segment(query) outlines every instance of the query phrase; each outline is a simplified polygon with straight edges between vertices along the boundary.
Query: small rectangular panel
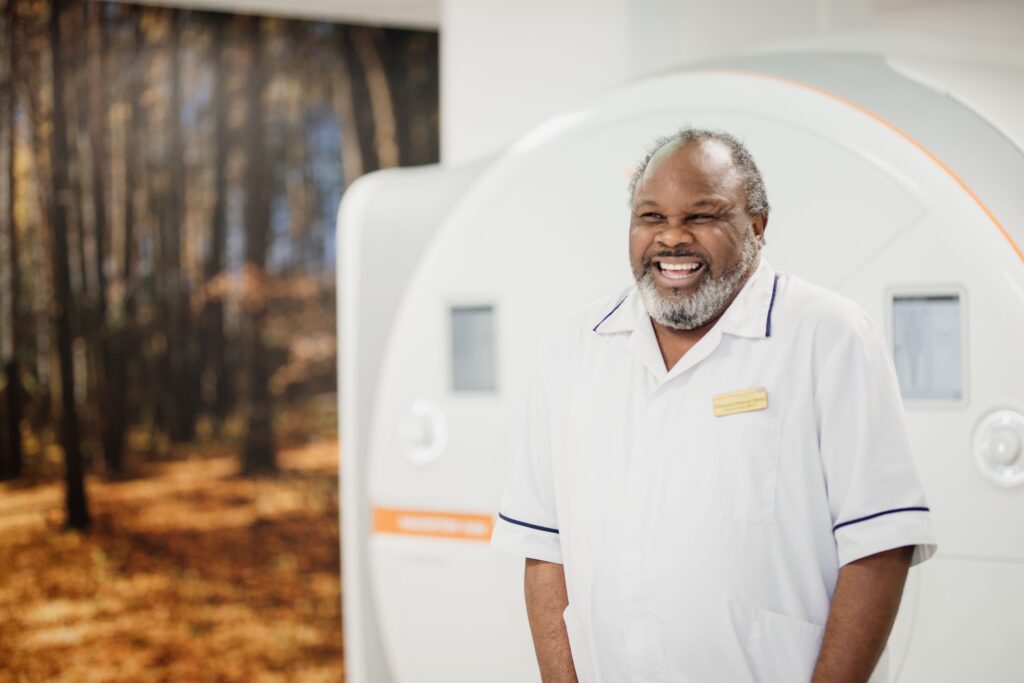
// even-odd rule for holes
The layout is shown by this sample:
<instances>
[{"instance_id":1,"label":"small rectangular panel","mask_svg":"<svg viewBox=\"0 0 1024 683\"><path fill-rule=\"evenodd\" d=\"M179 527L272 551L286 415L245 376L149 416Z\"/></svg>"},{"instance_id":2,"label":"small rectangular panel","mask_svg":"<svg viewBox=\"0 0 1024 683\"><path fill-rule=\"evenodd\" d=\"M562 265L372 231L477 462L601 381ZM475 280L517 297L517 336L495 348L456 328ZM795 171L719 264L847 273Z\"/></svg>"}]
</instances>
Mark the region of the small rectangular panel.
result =
<instances>
[{"instance_id":1,"label":"small rectangular panel","mask_svg":"<svg viewBox=\"0 0 1024 683\"><path fill-rule=\"evenodd\" d=\"M893 355L901 392L904 399L919 400L960 401L963 397L963 352L960 296L956 294L894 296L892 313Z\"/></svg>"},{"instance_id":2,"label":"small rectangular panel","mask_svg":"<svg viewBox=\"0 0 1024 683\"><path fill-rule=\"evenodd\" d=\"M496 392L496 364L494 318L494 310L492 306L459 306L451 308L452 372L452 389L457 392Z\"/></svg>"},{"instance_id":3,"label":"small rectangular panel","mask_svg":"<svg viewBox=\"0 0 1024 683\"><path fill-rule=\"evenodd\" d=\"M374 507L373 512L373 533L380 533L482 541L489 541L494 525L493 517L486 515L449 512L427 511Z\"/></svg>"},{"instance_id":4,"label":"small rectangular panel","mask_svg":"<svg viewBox=\"0 0 1024 683\"><path fill-rule=\"evenodd\" d=\"M768 398L766 389L761 387L747 389L716 395L712 398L714 415L718 417L740 413L762 410L768 407Z\"/></svg>"}]
</instances>

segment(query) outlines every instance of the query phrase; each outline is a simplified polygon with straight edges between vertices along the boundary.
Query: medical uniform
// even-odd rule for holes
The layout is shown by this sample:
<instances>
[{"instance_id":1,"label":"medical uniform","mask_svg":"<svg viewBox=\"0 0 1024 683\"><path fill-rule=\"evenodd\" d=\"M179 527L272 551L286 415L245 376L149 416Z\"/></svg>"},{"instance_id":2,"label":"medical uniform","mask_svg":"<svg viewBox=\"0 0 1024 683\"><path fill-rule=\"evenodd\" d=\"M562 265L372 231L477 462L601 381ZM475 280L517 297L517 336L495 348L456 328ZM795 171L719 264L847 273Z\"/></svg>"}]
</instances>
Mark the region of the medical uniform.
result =
<instances>
[{"instance_id":1,"label":"medical uniform","mask_svg":"<svg viewBox=\"0 0 1024 683\"><path fill-rule=\"evenodd\" d=\"M520 457L501 504L491 544L523 556L564 564L569 601L564 617L580 683L793 682L811 679L840 566L891 548L913 545L915 565L936 550L926 502L910 454L896 378L884 342L866 313L848 300L788 274L777 274L764 259L719 321L667 371L650 320L635 288L576 310L561 321L542 347ZM872 680L887 680L883 661Z\"/></svg>"}]
</instances>

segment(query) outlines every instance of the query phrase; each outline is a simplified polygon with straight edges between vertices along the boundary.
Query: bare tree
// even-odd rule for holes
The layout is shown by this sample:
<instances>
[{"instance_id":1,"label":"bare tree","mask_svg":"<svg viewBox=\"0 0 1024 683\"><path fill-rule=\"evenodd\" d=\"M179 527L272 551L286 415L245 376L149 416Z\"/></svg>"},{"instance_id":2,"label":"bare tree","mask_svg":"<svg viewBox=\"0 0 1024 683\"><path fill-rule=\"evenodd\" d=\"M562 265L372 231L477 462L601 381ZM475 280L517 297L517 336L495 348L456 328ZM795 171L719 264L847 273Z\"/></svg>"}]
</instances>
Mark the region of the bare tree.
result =
<instances>
[{"instance_id":1,"label":"bare tree","mask_svg":"<svg viewBox=\"0 0 1024 683\"><path fill-rule=\"evenodd\" d=\"M90 523L84 484L84 470L74 392L74 369L72 352L71 319L72 297L68 259L66 206L70 192L66 164L68 149L64 102L64 86L60 23L63 0L54 0L51 9L50 25L51 55L51 85L52 89L50 166L52 189L50 208L51 245L54 274L55 299L52 312L56 333L60 372L61 402L62 409L60 434L65 456L65 470L67 526L76 529L87 529Z\"/></svg>"},{"instance_id":2,"label":"bare tree","mask_svg":"<svg viewBox=\"0 0 1024 683\"><path fill-rule=\"evenodd\" d=\"M266 140L264 121L263 96L267 75L261 48L261 19L250 18L246 39L250 60L246 98L248 111L245 129L245 144L248 151L245 223L246 232L245 251L246 291L244 295L244 317L242 333L242 350L246 383L246 431L242 454L243 470L248 473L271 472L277 469L273 439L271 398L269 390L270 360L262 336L267 318L267 302L266 261L270 236L269 182L265 150Z\"/></svg>"},{"instance_id":3,"label":"bare tree","mask_svg":"<svg viewBox=\"0 0 1024 683\"><path fill-rule=\"evenodd\" d=\"M88 83L88 133L94 240L94 268L96 275L95 326L91 330L94 341L94 380L97 385L98 402L97 415L103 448L105 469L108 475L117 476L121 474L121 460L111 449L112 441L111 416L112 398L109 374L116 361L112 352L108 305L108 231L106 170L109 165L106 140L106 122L108 109L106 80L104 74L106 48L101 4L90 0L84 0L87 29L85 63L89 73L83 80Z\"/></svg>"},{"instance_id":4,"label":"bare tree","mask_svg":"<svg viewBox=\"0 0 1024 683\"><path fill-rule=\"evenodd\" d=\"M352 132L342 136L341 145L342 164L346 186L364 173L364 162L358 134L358 122L354 104L351 62L346 56L350 51L344 27L334 27L338 66L331 70L332 100L336 116L340 123L342 130Z\"/></svg>"},{"instance_id":5,"label":"bare tree","mask_svg":"<svg viewBox=\"0 0 1024 683\"><path fill-rule=\"evenodd\" d=\"M399 162L399 151L396 133L397 125L391 91L384 65L374 39L373 29L358 27L351 30L352 44L362 66L368 88L370 104L374 122L374 144L377 154L378 168L385 168L397 166Z\"/></svg>"},{"instance_id":6,"label":"bare tree","mask_svg":"<svg viewBox=\"0 0 1024 683\"><path fill-rule=\"evenodd\" d=\"M121 200L121 234L117 242L121 252L113 260L120 265L114 275L113 290L119 294L111 300L106 320L110 361L105 377L108 411L103 426L102 437L107 475L114 477L123 476L125 435L128 427L127 401L129 369L136 363L137 357L135 346L135 237L137 176L140 170L140 155L142 110L141 97L143 79L142 42L138 7L125 8L130 28L127 32L130 44L122 53L133 67L123 72L121 134L123 142L119 161L121 165L123 181Z\"/></svg>"},{"instance_id":7,"label":"bare tree","mask_svg":"<svg viewBox=\"0 0 1024 683\"><path fill-rule=\"evenodd\" d=\"M30 300L33 323L32 341L34 346L33 367L36 385L34 396L32 421L36 429L52 421L59 410L56 404L59 400L51 367L54 345L54 326L51 318L54 282L52 261L50 208L53 191L50 181L49 162L50 137L49 124L44 105L43 90L49 78L47 55L53 54L48 45L50 31L48 1L27 5L32 12L24 17L24 31L20 32L27 48L22 52L26 75L25 98L27 106L31 159L30 185L34 190L31 230L26 233L29 242L25 249L30 252L32 268L26 275L23 284L32 288L34 295Z\"/></svg>"},{"instance_id":8,"label":"bare tree","mask_svg":"<svg viewBox=\"0 0 1024 683\"><path fill-rule=\"evenodd\" d=\"M15 213L16 182L15 156L17 148L17 123L15 119L15 110L17 103L17 78L16 15L15 0L7 0L5 11L7 39L6 49L7 67L5 76L7 96L3 110L5 193L5 204L2 215L3 225L0 236L6 236L7 276L0 293L5 295L2 316L8 316L2 325L4 337L0 344L5 380L7 413L0 444L0 478L12 479L21 474L22 462L21 431L21 372L18 362L18 350L21 322L18 302L21 292L21 276L18 261L18 230Z\"/></svg>"},{"instance_id":9,"label":"bare tree","mask_svg":"<svg viewBox=\"0 0 1024 683\"><path fill-rule=\"evenodd\" d=\"M225 365L225 341L223 291L222 283L226 275L228 173L228 156L231 135L228 124L228 84L226 64L226 53L228 17L216 14L213 19L213 100L214 130L213 134L214 200L204 274L206 284L199 366L204 376L204 385L209 389L203 401L220 423L227 417L228 408L229 374Z\"/></svg>"},{"instance_id":10,"label":"bare tree","mask_svg":"<svg viewBox=\"0 0 1024 683\"><path fill-rule=\"evenodd\" d=\"M189 289L182 257L182 247L184 227L185 176L184 139L181 119L182 105L182 33L187 16L183 10L174 10L171 17L170 64L170 99L168 129L169 141L167 152L169 165L168 188L161 224L162 276L165 282L164 303L166 310L164 334L167 340L164 359L164 376L163 409L169 436L173 442L186 442L194 437L195 408L190 400L195 395L191 388L194 364L190 362L191 350L194 345L190 312L188 305Z\"/></svg>"}]
</instances>

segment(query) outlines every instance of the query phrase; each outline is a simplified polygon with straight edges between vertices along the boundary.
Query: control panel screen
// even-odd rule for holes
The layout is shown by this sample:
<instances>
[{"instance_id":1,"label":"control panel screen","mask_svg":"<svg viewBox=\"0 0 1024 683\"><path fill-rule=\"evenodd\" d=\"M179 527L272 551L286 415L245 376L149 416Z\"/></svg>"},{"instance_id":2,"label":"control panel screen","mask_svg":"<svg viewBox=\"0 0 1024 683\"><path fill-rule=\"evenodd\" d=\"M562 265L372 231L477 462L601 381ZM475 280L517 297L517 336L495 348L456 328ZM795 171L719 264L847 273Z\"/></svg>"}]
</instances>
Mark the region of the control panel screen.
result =
<instances>
[{"instance_id":1,"label":"control panel screen","mask_svg":"<svg viewBox=\"0 0 1024 683\"><path fill-rule=\"evenodd\" d=\"M452 372L452 389L457 392L496 392L496 365L494 315L493 306L461 306L451 308Z\"/></svg>"},{"instance_id":2,"label":"control panel screen","mask_svg":"<svg viewBox=\"0 0 1024 683\"><path fill-rule=\"evenodd\" d=\"M929 295L897 296L893 297L893 333L894 361L903 398L913 400L940 400L957 401L963 398L963 350L961 304L959 294L946 295Z\"/></svg>"}]
</instances>

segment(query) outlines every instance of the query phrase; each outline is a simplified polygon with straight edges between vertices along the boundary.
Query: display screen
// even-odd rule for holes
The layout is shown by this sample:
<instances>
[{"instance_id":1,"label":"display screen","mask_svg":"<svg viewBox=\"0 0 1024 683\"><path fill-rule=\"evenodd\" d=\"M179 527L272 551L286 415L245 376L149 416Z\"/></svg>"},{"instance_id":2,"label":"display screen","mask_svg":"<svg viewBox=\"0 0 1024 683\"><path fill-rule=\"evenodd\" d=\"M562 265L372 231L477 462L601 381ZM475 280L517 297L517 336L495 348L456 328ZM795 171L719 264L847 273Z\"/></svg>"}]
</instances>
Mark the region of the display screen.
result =
<instances>
[{"instance_id":1,"label":"display screen","mask_svg":"<svg viewBox=\"0 0 1024 683\"><path fill-rule=\"evenodd\" d=\"M963 359L960 296L954 295L896 296L893 300L893 332L894 360L903 399L944 400L960 400L963 396Z\"/></svg>"},{"instance_id":2,"label":"display screen","mask_svg":"<svg viewBox=\"0 0 1024 683\"><path fill-rule=\"evenodd\" d=\"M452 370L452 386L454 391L479 392L496 392L496 371L494 317L494 309L490 306L466 306L451 308Z\"/></svg>"}]
</instances>

